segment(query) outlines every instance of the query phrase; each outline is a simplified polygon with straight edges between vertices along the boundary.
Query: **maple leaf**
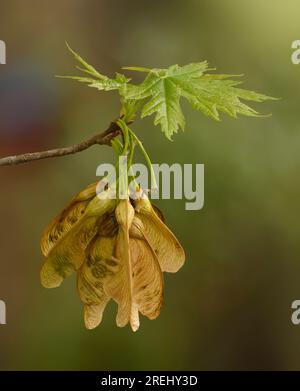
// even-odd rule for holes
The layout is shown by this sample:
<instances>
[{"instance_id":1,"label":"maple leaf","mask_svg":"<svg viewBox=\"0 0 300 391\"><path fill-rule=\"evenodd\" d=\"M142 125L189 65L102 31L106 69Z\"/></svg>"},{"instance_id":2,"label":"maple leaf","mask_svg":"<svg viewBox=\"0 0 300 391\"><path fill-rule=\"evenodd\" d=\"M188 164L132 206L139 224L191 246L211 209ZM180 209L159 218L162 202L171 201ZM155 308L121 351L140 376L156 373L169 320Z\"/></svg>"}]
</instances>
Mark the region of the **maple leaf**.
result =
<instances>
[{"instance_id":1,"label":"maple leaf","mask_svg":"<svg viewBox=\"0 0 300 391\"><path fill-rule=\"evenodd\" d=\"M123 92L127 99L136 100L147 100L142 109L141 116L142 118L155 113L154 125L160 124L164 134L170 139L174 133L176 133L180 127L184 131L185 122L180 103L180 98L183 97L188 100L192 107L215 120L220 121L219 112L223 112L235 118L239 114L249 116L262 116L258 112L240 100L262 102L268 99L276 99L265 95L235 87L242 82L228 79L239 75L228 75L206 74L205 72L209 70L207 61L205 61L198 63L194 63L183 66L173 65L166 69L150 69L135 67L126 67L125 69L147 72L148 74L144 81L139 85L128 84Z\"/></svg>"}]
</instances>

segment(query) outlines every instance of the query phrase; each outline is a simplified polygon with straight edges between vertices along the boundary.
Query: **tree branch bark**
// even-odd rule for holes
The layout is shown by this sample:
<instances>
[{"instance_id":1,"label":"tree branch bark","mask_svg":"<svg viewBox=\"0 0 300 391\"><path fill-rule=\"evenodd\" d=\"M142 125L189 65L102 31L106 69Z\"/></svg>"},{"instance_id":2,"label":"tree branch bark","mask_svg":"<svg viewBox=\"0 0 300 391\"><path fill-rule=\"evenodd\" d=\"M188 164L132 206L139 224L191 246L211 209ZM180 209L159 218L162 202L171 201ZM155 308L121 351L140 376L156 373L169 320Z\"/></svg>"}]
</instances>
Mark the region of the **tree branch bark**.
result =
<instances>
[{"instance_id":1,"label":"tree branch bark","mask_svg":"<svg viewBox=\"0 0 300 391\"><path fill-rule=\"evenodd\" d=\"M37 160L45 159L55 157L59 157L77 153L87 149L96 144L101 145L111 145L111 140L120 134L120 129L116 122L111 122L110 126L103 132L92 137L77 144L71 146L38 152L28 153L0 158L0 166L10 166Z\"/></svg>"}]
</instances>

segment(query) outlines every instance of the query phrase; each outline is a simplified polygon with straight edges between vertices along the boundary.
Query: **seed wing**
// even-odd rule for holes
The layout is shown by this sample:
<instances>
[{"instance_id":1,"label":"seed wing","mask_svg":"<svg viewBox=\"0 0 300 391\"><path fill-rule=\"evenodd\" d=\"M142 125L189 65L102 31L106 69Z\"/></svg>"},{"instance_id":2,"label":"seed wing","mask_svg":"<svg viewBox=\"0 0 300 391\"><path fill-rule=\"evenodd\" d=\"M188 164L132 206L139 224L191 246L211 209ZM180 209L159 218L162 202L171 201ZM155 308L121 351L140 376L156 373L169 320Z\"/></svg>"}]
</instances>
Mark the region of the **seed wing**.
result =
<instances>
[{"instance_id":1,"label":"seed wing","mask_svg":"<svg viewBox=\"0 0 300 391\"><path fill-rule=\"evenodd\" d=\"M59 239L53 248L52 248L44 262L41 272L41 281L43 286L50 288L58 287L62 283L63 279L71 274L74 270L78 270L85 259L85 249L96 234L98 232L99 226L105 217L105 214L110 212L114 209L115 201L108 199L101 200L97 197L95 197L89 204L82 218L75 223L67 233ZM96 209L98 213L94 213Z\"/></svg>"},{"instance_id":2,"label":"seed wing","mask_svg":"<svg viewBox=\"0 0 300 391\"><path fill-rule=\"evenodd\" d=\"M130 247L132 260L133 278L133 303L135 303L139 312L150 319L154 319L159 315L163 301L163 278L159 263L155 254L147 242L143 240L135 239L130 239Z\"/></svg>"},{"instance_id":3,"label":"seed wing","mask_svg":"<svg viewBox=\"0 0 300 391\"><path fill-rule=\"evenodd\" d=\"M41 270L41 282L44 287L48 288L52 288L60 286L64 279L81 266L85 259L85 249L97 232L97 218L93 216L87 216L76 223L52 249L45 260Z\"/></svg>"},{"instance_id":4,"label":"seed wing","mask_svg":"<svg viewBox=\"0 0 300 391\"><path fill-rule=\"evenodd\" d=\"M102 321L103 312L110 298L110 297L105 294L104 287L105 283L111 279L118 272L118 261L112 256L114 251L115 242L115 238L109 238L101 237L97 235L87 249L87 258L78 271L77 284L80 297L84 305L84 317L86 328L91 329L97 327Z\"/></svg>"},{"instance_id":5,"label":"seed wing","mask_svg":"<svg viewBox=\"0 0 300 391\"><path fill-rule=\"evenodd\" d=\"M132 308L132 272L131 257L129 245L129 230L133 220L134 212L133 208L128 200L122 200L118 205L115 212L117 222L119 226L117 237L115 252L115 258L119 259L120 263L120 270L112 280L109 283L105 285L105 290L108 296L112 297L118 304L118 310L116 322L119 327L123 327L130 321Z\"/></svg>"},{"instance_id":6,"label":"seed wing","mask_svg":"<svg viewBox=\"0 0 300 391\"><path fill-rule=\"evenodd\" d=\"M136 216L143 222L143 233L146 239L154 251L158 259L160 265L163 272L177 272L183 265L185 261L185 253L179 242L175 236L159 217L157 213L153 209L149 200L147 199L141 199L136 201L135 211L136 209Z\"/></svg>"},{"instance_id":7,"label":"seed wing","mask_svg":"<svg viewBox=\"0 0 300 391\"><path fill-rule=\"evenodd\" d=\"M67 207L57 216L54 219L48 226L45 230L42 236L41 241L41 249L44 256L47 256L51 250L55 245L59 239L65 235L72 227L84 214L87 206L91 200L96 194L96 183L90 185L85 189L75 196Z\"/></svg>"}]
</instances>

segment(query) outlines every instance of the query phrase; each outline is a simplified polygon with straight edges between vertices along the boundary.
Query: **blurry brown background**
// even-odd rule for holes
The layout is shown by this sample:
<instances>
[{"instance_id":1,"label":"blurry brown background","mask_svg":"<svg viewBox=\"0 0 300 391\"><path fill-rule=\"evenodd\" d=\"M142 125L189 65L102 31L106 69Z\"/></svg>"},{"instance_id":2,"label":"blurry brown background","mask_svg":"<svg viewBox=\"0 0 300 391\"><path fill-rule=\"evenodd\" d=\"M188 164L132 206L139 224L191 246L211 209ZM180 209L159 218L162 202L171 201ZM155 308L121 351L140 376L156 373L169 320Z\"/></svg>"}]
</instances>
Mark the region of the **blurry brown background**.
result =
<instances>
[{"instance_id":1,"label":"blurry brown background","mask_svg":"<svg viewBox=\"0 0 300 391\"><path fill-rule=\"evenodd\" d=\"M300 369L300 327L291 325L291 301L300 298L299 220L300 204L300 152L299 106L300 66L291 65L291 42L300 38L299 20L300 4L298 0L225 0L147 1L87 0L33 1L9 0L0 4L0 38L7 44L7 65L0 65L0 156L67 145L77 142L102 129L118 114L119 106L116 93L103 93L71 81L55 79L54 74L75 74L74 60L66 50L65 41L102 72L111 75L125 65L135 65L161 67L207 59L221 73L245 74L245 86L283 99L257 106L259 110L274 116L264 119L241 118L237 121L227 118L218 124L184 106L187 122L186 131L177 135L171 144L152 124L152 120L137 121L134 127L148 147L154 162L205 163L205 206L202 211L184 211L184 201L162 201L158 203L164 211L170 226L183 244L187 254L187 264L177 275L166 275L165 305L160 317L153 322L143 318L140 330L134 335L129 328L120 329L115 326L116 306L112 303L107 307L102 325L94 331L85 330L82 318L82 307L76 292L74 277L67 280L59 290L46 290L40 286L39 271L42 260L39 247L40 232L77 191L94 180L97 164L112 161L112 153L107 147L96 147L75 156L30 163L22 166L0 168L0 298L7 302L7 326L0 326L0 369L164 370L281 369Z\"/></svg>"}]
</instances>

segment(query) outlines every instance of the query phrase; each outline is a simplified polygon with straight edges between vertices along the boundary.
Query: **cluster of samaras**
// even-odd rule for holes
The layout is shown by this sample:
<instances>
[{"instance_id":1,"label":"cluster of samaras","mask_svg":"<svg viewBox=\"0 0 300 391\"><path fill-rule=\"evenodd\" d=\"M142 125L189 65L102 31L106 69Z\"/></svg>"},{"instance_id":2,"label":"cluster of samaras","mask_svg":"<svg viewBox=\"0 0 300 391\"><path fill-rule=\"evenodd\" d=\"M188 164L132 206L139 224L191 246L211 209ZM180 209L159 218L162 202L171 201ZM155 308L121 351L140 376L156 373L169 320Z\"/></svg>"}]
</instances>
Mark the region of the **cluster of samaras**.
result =
<instances>
[{"instance_id":1,"label":"cluster of samaras","mask_svg":"<svg viewBox=\"0 0 300 391\"><path fill-rule=\"evenodd\" d=\"M42 236L41 247L43 254L46 258L41 271L41 281L44 287L51 288L58 287L68 275L77 270L77 284L80 297L84 305L84 318L86 327L90 329L98 326L102 319L103 312L108 302L111 298L118 303L118 311L116 321L118 326L123 327L129 322L134 332L139 328L139 312L150 319L154 319L159 315L163 301L163 295L164 285L162 272L176 272L183 265L185 258L184 251L176 238L164 223L162 213L151 204L148 198L143 194L135 200L130 199L116 200L110 197L110 189L105 190L105 194L100 197L96 194L96 184L92 184L76 196L71 202L54 220L47 228Z\"/></svg>"}]
</instances>

